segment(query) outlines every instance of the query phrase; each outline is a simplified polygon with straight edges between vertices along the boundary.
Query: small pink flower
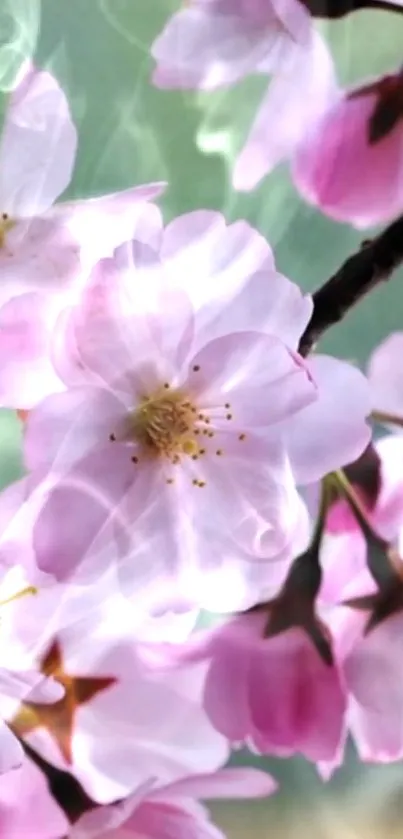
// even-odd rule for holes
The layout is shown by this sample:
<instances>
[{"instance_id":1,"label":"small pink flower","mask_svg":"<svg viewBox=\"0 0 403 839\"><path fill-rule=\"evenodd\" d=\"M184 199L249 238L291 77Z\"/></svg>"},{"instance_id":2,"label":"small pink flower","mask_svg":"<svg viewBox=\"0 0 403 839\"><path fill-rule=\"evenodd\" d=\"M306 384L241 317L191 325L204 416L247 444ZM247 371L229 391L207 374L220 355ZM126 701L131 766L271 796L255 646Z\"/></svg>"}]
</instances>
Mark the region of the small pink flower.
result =
<instances>
[{"instance_id":1,"label":"small pink flower","mask_svg":"<svg viewBox=\"0 0 403 839\"><path fill-rule=\"evenodd\" d=\"M193 88L210 89L234 83L247 74L258 72L269 72L300 44L304 46L311 36L310 17L304 5L297 0L206 0L193 0L171 17L162 33L153 44L152 53L157 65L153 75L153 84L166 88Z\"/></svg>"},{"instance_id":2,"label":"small pink flower","mask_svg":"<svg viewBox=\"0 0 403 839\"><path fill-rule=\"evenodd\" d=\"M245 145L236 162L233 178L234 188L241 190L251 190L270 169L287 157L339 94L332 59L326 44L312 24L308 4L295 0L193 0L173 16L151 48L156 64L152 80L158 87L211 89L233 84L250 73L268 73L274 76L257 114Z\"/></svg>"},{"instance_id":3,"label":"small pink flower","mask_svg":"<svg viewBox=\"0 0 403 839\"><path fill-rule=\"evenodd\" d=\"M360 229L387 221L403 211L403 181L401 174L403 163L403 75L400 70L396 74L380 78L371 83L349 90L332 106L298 147L292 165L292 171L295 183L304 197L334 219L352 223Z\"/></svg>"},{"instance_id":4,"label":"small pink flower","mask_svg":"<svg viewBox=\"0 0 403 839\"><path fill-rule=\"evenodd\" d=\"M322 545L320 558L324 576L320 594L323 601L340 605L331 611L330 625L335 642L335 649L345 684L348 697L347 721L361 758L368 761L387 762L401 759L403 752L403 696L401 680L400 647L403 628L403 599L399 575L393 570L398 567L388 563L386 552L367 545L364 537L352 515L347 513L344 502L339 501L332 513L332 532ZM380 489L376 502L369 512L369 518L377 533L388 541L401 553L403 546L403 439L399 436L391 435L375 443L380 460ZM371 596L379 595L383 591L385 608L374 612L375 600L371 606ZM352 604L363 598L360 609ZM374 578L382 582L381 589Z\"/></svg>"},{"instance_id":5,"label":"small pink flower","mask_svg":"<svg viewBox=\"0 0 403 839\"><path fill-rule=\"evenodd\" d=\"M272 637L264 637L269 614L257 611L241 616L216 629L199 635L177 650L173 648L165 650L167 659L171 656L176 663L207 660L209 664L205 681L204 706L214 726L234 744L245 743L261 754L289 756L298 752L313 761L330 760L334 758L343 735L346 699L337 663L333 664L325 663L307 633L297 625Z\"/></svg>"},{"instance_id":6,"label":"small pink flower","mask_svg":"<svg viewBox=\"0 0 403 839\"><path fill-rule=\"evenodd\" d=\"M322 117L340 96L331 54L325 42L316 30L312 29L308 45L302 46L295 45L274 76L264 97L246 141L236 160L233 175L233 185L236 190L249 191L255 188L261 179L272 171L275 166L293 156L304 138L309 137Z\"/></svg>"},{"instance_id":7,"label":"small pink flower","mask_svg":"<svg viewBox=\"0 0 403 839\"><path fill-rule=\"evenodd\" d=\"M400 659L400 647L403 628L403 616L401 611L386 617L366 632L371 610L340 606L332 614L331 626L337 656L347 695L347 725L362 760L376 762L389 762L400 760L403 755L403 698ZM360 570L356 568L355 575L344 581L340 580L339 593L343 601L353 601L357 598L366 597L376 592L376 584L371 578L367 569ZM350 533L349 540L339 541L339 559L344 562L352 541ZM336 763L340 763L342 755L340 753Z\"/></svg>"},{"instance_id":8,"label":"small pink flower","mask_svg":"<svg viewBox=\"0 0 403 839\"><path fill-rule=\"evenodd\" d=\"M141 835L145 839L170 839L174 837L185 836L189 839L224 839L223 834L211 823L207 810L198 803L196 799L245 798L264 797L274 792L276 785L272 778L262 771L249 768L231 768L218 771L210 775L190 775L168 785L160 786L152 779L121 803L89 811L76 822L69 835L71 839L90 839L108 834L115 839L122 839Z\"/></svg>"},{"instance_id":9,"label":"small pink flower","mask_svg":"<svg viewBox=\"0 0 403 839\"><path fill-rule=\"evenodd\" d=\"M108 803L124 797L150 778L156 778L161 785L171 783L188 774L213 772L225 763L229 755L228 745L224 737L214 730L202 706L203 665L196 665L183 670L181 674L170 672L156 674L140 656L130 627L125 626L118 609L112 609L106 594L101 594L98 610L91 606L87 617L77 616L74 621L74 610L65 613L66 623L53 635L55 620L50 611L51 597L35 613L24 628L22 614L8 636L19 652L25 650L31 658L34 648L38 669L45 671L51 667L55 677L66 688L56 708L44 707L41 695L25 696L25 708L14 707L12 711L14 730L49 763L74 775L94 802ZM53 598L54 608L58 607L57 599Z\"/></svg>"},{"instance_id":10,"label":"small pink flower","mask_svg":"<svg viewBox=\"0 0 403 839\"><path fill-rule=\"evenodd\" d=\"M61 389L62 385L53 368L50 357L50 338L60 311L76 299L92 265L101 257L111 254L113 249L138 229L144 204L162 191L163 184L152 184L103 197L54 205L55 200L65 191L71 179L77 148L77 134L66 97L55 79L49 72L37 70L27 63L20 74L17 85L10 98L0 142L0 265L2 280L0 290L0 405L29 408L44 396Z\"/></svg>"},{"instance_id":11,"label":"small pink flower","mask_svg":"<svg viewBox=\"0 0 403 839\"><path fill-rule=\"evenodd\" d=\"M28 418L25 436L25 461L44 500L34 530L34 545L40 569L67 579L111 544L118 563L122 584L138 592L158 583L163 598L182 596L192 604L204 602L203 575L235 564L247 571L252 557L261 559L262 585L270 582L270 561L290 561L293 551L301 548L307 533L306 511L296 490L296 483L316 480L326 472L360 454L370 435L364 419L368 411L367 383L358 370L333 359L318 356L308 364L296 353L299 338L311 313L312 300L275 270L272 254L263 238L242 221L227 227L219 214L202 211L176 218L164 231L158 253L136 241L118 249L113 259L101 261L93 274L91 287L73 312L53 357L57 371L69 390L46 399ZM220 609L234 608L234 597L224 584L222 577ZM245 585L240 587L240 601L245 603Z\"/></svg>"}]
</instances>

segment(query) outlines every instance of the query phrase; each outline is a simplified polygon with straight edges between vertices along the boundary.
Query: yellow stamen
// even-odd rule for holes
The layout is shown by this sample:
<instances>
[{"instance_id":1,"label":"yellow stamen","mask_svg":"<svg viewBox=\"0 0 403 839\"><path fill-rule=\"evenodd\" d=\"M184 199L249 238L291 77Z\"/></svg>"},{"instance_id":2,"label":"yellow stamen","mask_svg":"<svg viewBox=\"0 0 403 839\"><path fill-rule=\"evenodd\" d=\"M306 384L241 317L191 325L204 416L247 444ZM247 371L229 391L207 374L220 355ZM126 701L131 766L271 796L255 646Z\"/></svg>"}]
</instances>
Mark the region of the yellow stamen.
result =
<instances>
[{"instance_id":1,"label":"yellow stamen","mask_svg":"<svg viewBox=\"0 0 403 839\"><path fill-rule=\"evenodd\" d=\"M0 607L11 603L27 595L35 595L38 593L38 589L33 586L27 586L27 587L6 599L1 601L0 602Z\"/></svg>"},{"instance_id":2,"label":"yellow stamen","mask_svg":"<svg viewBox=\"0 0 403 839\"><path fill-rule=\"evenodd\" d=\"M15 223L14 221L10 219L7 213L3 213L0 217L0 249L4 248L6 241L6 233L14 227Z\"/></svg>"},{"instance_id":3,"label":"yellow stamen","mask_svg":"<svg viewBox=\"0 0 403 839\"><path fill-rule=\"evenodd\" d=\"M128 437L135 440L141 444L149 455L156 456L164 456L170 459L173 464L179 462L181 455L197 456L198 448L195 436L195 407L182 391L171 388L167 391L166 384L150 396L143 399L140 405L131 417L128 432Z\"/></svg>"}]
</instances>

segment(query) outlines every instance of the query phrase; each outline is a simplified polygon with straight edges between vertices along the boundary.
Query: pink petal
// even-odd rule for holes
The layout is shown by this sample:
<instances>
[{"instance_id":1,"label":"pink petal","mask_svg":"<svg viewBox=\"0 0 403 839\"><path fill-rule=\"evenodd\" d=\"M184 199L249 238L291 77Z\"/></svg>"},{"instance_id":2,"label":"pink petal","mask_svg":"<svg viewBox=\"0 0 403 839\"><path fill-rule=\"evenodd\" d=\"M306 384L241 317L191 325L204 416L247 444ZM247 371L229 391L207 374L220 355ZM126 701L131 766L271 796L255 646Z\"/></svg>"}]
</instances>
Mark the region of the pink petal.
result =
<instances>
[{"instance_id":1,"label":"pink petal","mask_svg":"<svg viewBox=\"0 0 403 839\"><path fill-rule=\"evenodd\" d=\"M8 773L12 770L14 770L22 764L25 756L22 746L6 724L0 722L0 777L4 773ZM1 786L2 780L0 780L0 797L1 795Z\"/></svg>"},{"instance_id":2,"label":"pink petal","mask_svg":"<svg viewBox=\"0 0 403 839\"><path fill-rule=\"evenodd\" d=\"M149 794L149 799L156 799L168 795L173 798L177 796L189 796L200 799L236 799L264 797L273 793L277 789L277 784L269 774L257 769L247 767L230 767L211 774L189 776L170 785L161 790L152 790Z\"/></svg>"},{"instance_id":3,"label":"pink petal","mask_svg":"<svg viewBox=\"0 0 403 839\"><path fill-rule=\"evenodd\" d=\"M109 831L115 831L125 823L154 784L153 779L140 784L135 792L117 804L106 805L101 807L96 807L84 813L71 828L69 835L69 839L91 839L91 837L97 837L107 835ZM119 839L119 835L117 832L117 839Z\"/></svg>"},{"instance_id":4,"label":"pink petal","mask_svg":"<svg viewBox=\"0 0 403 839\"><path fill-rule=\"evenodd\" d=\"M141 396L166 381L171 382L193 336L192 312L185 293L165 285L165 276L156 253L141 242L133 241L118 248L112 259L101 260L93 271L91 282L83 295L79 305L72 313L72 322L64 325L65 342L57 348L55 363L60 374L68 381L72 375L75 383L80 368L86 368L92 376L129 393L131 397Z\"/></svg>"},{"instance_id":5,"label":"pink petal","mask_svg":"<svg viewBox=\"0 0 403 839\"><path fill-rule=\"evenodd\" d=\"M266 240L246 222L240 220L228 226L222 214L213 211L199 210L178 217L168 224L164 233L160 256L167 276L172 284L186 293L198 318L198 332L203 325L210 330L210 323L220 315L224 316L235 295L240 294L249 283L251 275L259 271L271 273L274 269L274 260L272 252ZM243 329L248 328L248 315L244 311ZM198 345L203 346L203 336L199 336ZM213 337L209 331L207 341ZM224 333L228 331L228 319Z\"/></svg>"},{"instance_id":6,"label":"pink petal","mask_svg":"<svg viewBox=\"0 0 403 839\"><path fill-rule=\"evenodd\" d=\"M218 731L234 743L245 741L250 731L250 718L248 690L248 681L250 669L250 640L247 635L243 639L241 634L236 632L236 626L230 625L221 637L217 636L216 644L212 649L212 658L207 676L204 697L204 705L211 721Z\"/></svg>"},{"instance_id":7,"label":"pink petal","mask_svg":"<svg viewBox=\"0 0 403 839\"><path fill-rule=\"evenodd\" d=\"M152 45L152 54L157 63L153 76L154 84L161 87L212 89L235 82L244 76L259 69L264 60L266 69L270 58L273 63L285 38L290 37L283 29L271 2L265 4L240 0L214 0L206 5L192 5L173 15L162 33Z\"/></svg>"},{"instance_id":8,"label":"pink petal","mask_svg":"<svg viewBox=\"0 0 403 839\"><path fill-rule=\"evenodd\" d=\"M303 294L298 286L274 270L268 268L252 274L245 278L243 286L235 296L219 299L217 293L223 287L218 283L215 291L216 301L212 296L207 307L197 314L197 329L198 345L203 346L203 337L205 336L204 343L228 333L229 329L233 332L251 331L262 332L276 337L289 348L296 351L302 334L311 316L313 304L310 295Z\"/></svg>"},{"instance_id":9,"label":"pink petal","mask_svg":"<svg viewBox=\"0 0 403 839\"><path fill-rule=\"evenodd\" d=\"M0 208L12 217L27 217L42 213L50 207L70 182L77 146L77 137L66 97L53 76L49 72L39 71L30 67L12 94L8 107L0 145Z\"/></svg>"},{"instance_id":10,"label":"pink petal","mask_svg":"<svg viewBox=\"0 0 403 839\"><path fill-rule=\"evenodd\" d=\"M2 277L2 284L0 290L0 306L8 302L11 298L24 293L36 292L52 293L52 300L71 290L72 286L81 275L82 268L77 244L67 227L59 222L52 210L46 216L16 222L15 226L6 233L4 246L0 251L0 262Z\"/></svg>"},{"instance_id":11,"label":"pink petal","mask_svg":"<svg viewBox=\"0 0 403 839\"><path fill-rule=\"evenodd\" d=\"M40 294L32 293L11 299L0 310L0 403L7 407L30 409L48 394L62 389L63 385L50 362L49 332L53 319L52 307L48 305L48 298Z\"/></svg>"},{"instance_id":12,"label":"pink petal","mask_svg":"<svg viewBox=\"0 0 403 839\"><path fill-rule=\"evenodd\" d=\"M320 597L323 602L338 604L345 598L348 587L360 574L368 572L368 583L372 582L366 565L367 555L367 548L363 537L356 523L354 531L346 533L342 532L337 535L327 537L321 547L321 563L323 575L320 591Z\"/></svg>"},{"instance_id":13,"label":"pink petal","mask_svg":"<svg viewBox=\"0 0 403 839\"><path fill-rule=\"evenodd\" d=\"M310 640L301 629L293 629L266 641L267 649L255 657L250 673L249 689L251 710L255 732L254 738L258 749L270 754L287 755L299 752L314 761L331 759L336 752L342 735L346 702L336 668L324 664Z\"/></svg>"},{"instance_id":14,"label":"pink petal","mask_svg":"<svg viewBox=\"0 0 403 839\"><path fill-rule=\"evenodd\" d=\"M174 782L190 774L213 772L224 764L228 757L228 747L224 738L214 730L201 705L201 695L204 672L199 668L160 674L149 670L137 658L134 644L129 638L128 643L102 644L102 657L92 644L95 672L116 675L118 680L114 687L100 693L89 703L79 710L75 737L73 739L73 771L94 801L108 803L127 796L146 780L157 778L160 786ZM72 630L71 636L76 648L75 672L85 658L76 651L83 645L79 633ZM108 722L113 719L116 724L111 728Z\"/></svg>"},{"instance_id":15,"label":"pink petal","mask_svg":"<svg viewBox=\"0 0 403 839\"><path fill-rule=\"evenodd\" d=\"M393 434L382 438L376 442L375 447L381 461L381 486L379 496L373 514L374 523L380 534L392 541L396 540L396 535L401 533L401 528L403 517L403 436L399 434Z\"/></svg>"},{"instance_id":16,"label":"pink petal","mask_svg":"<svg viewBox=\"0 0 403 839\"><path fill-rule=\"evenodd\" d=\"M402 361L403 351L403 332L396 332L389 335L373 352L368 365L368 374L372 395L372 405L374 410L389 412L403 418L403 365Z\"/></svg>"},{"instance_id":17,"label":"pink petal","mask_svg":"<svg viewBox=\"0 0 403 839\"><path fill-rule=\"evenodd\" d=\"M68 391L50 396L43 400L29 415L26 423L24 437L24 463L30 471L53 468L57 470L65 469L86 454L97 445L103 447L125 416L125 407L111 391L88 387L89 388L74 388Z\"/></svg>"},{"instance_id":18,"label":"pink petal","mask_svg":"<svg viewBox=\"0 0 403 839\"><path fill-rule=\"evenodd\" d=\"M3 567L11 567L22 564L28 573L29 579L33 583L31 573L33 562L33 553L30 541L30 524L26 516L26 498L29 493L27 477L11 484L2 490L0 494L0 531L1 537L0 562Z\"/></svg>"},{"instance_id":19,"label":"pink petal","mask_svg":"<svg viewBox=\"0 0 403 839\"><path fill-rule=\"evenodd\" d=\"M356 646L344 663L344 671L348 688L354 698L351 714L351 729L360 754L364 760L388 761L400 759L403 753L402 718L403 701L399 662L402 625L401 614L386 620Z\"/></svg>"},{"instance_id":20,"label":"pink petal","mask_svg":"<svg viewBox=\"0 0 403 839\"><path fill-rule=\"evenodd\" d=\"M291 42L290 46L270 85L267 93L259 110L246 143L236 162L233 175L233 185L235 189L246 191L252 190L264 176L270 172L275 166L294 152L301 141L311 130L323 113L334 101L338 94L333 63L329 50L319 33L312 29L310 44L302 46Z\"/></svg>"},{"instance_id":21,"label":"pink petal","mask_svg":"<svg viewBox=\"0 0 403 839\"><path fill-rule=\"evenodd\" d=\"M33 537L38 567L43 571L55 575L58 580L68 579L82 568L86 576L102 566L102 549L109 550L111 558L116 557L117 545L122 538L126 543L129 537L128 528L129 523L119 510L127 493L136 494L138 516L148 497L147 484L148 472L138 472L137 489L135 467L125 446L109 444L109 447L95 449L73 466L71 470L51 487L36 521Z\"/></svg>"},{"instance_id":22,"label":"pink petal","mask_svg":"<svg viewBox=\"0 0 403 839\"><path fill-rule=\"evenodd\" d=\"M69 832L69 823L64 813L51 795L45 777L32 761L26 758L21 768L5 774L0 779L0 828L3 838L12 839L58 839Z\"/></svg>"},{"instance_id":23,"label":"pink petal","mask_svg":"<svg viewBox=\"0 0 403 839\"><path fill-rule=\"evenodd\" d=\"M149 803L145 802L139 806L127 824L128 828L139 835L146 836L150 839L225 839L224 834L209 821L207 813L201 808L197 807L191 802L182 802L176 806L168 802Z\"/></svg>"},{"instance_id":24,"label":"pink petal","mask_svg":"<svg viewBox=\"0 0 403 839\"><path fill-rule=\"evenodd\" d=\"M266 434L262 438L252 435L241 442L231 434L228 441L223 436L223 455L219 457L213 455L200 458L198 466L189 461L188 486L186 497L191 512L194 532L200 540L205 540L213 546L216 539L225 557L228 550L232 555L236 544L241 551L241 557L246 551L257 559L282 561L289 558L295 535L295 522L299 519L301 500L298 496L281 439L277 434ZM206 482L200 494L197 486L191 485L194 475ZM203 545L200 556L203 565L208 565L209 550L203 560L206 550Z\"/></svg>"},{"instance_id":25,"label":"pink petal","mask_svg":"<svg viewBox=\"0 0 403 839\"><path fill-rule=\"evenodd\" d=\"M196 393L199 407L214 417L213 409L222 409L214 424L216 428L226 427L230 431L243 431L255 426L267 427L287 418L315 400L316 388L303 361L292 355L279 339L264 334L244 332L227 335L210 342L192 359L188 376L188 388ZM230 404L228 411L223 406Z\"/></svg>"},{"instance_id":26,"label":"pink petal","mask_svg":"<svg viewBox=\"0 0 403 839\"><path fill-rule=\"evenodd\" d=\"M306 138L299 149L293 165L293 175L296 186L304 197L334 219L351 223L360 229L384 222L400 213L403 207L403 182L401 177L395 177L402 167L402 125L401 121L383 138L370 145L368 138L369 122L377 101L376 93L346 96L333 106L318 124L316 130Z\"/></svg>"},{"instance_id":27,"label":"pink petal","mask_svg":"<svg viewBox=\"0 0 403 839\"><path fill-rule=\"evenodd\" d=\"M165 188L165 183L151 183L99 197L62 203L56 206L53 211L59 222L66 226L81 249L81 258L85 266L92 267L96 261L103 257L111 256L115 248L123 242L129 241L135 238L157 248L162 232L162 221L160 212L156 206L146 203L159 197Z\"/></svg>"},{"instance_id":28,"label":"pink petal","mask_svg":"<svg viewBox=\"0 0 403 839\"><path fill-rule=\"evenodd\" d=\"M312 301L308 295L303 295L298 287L276 272L272 251L263 236L242 220L228 226L221 214L210 211L195 211L176 218L165 229L161 251L161 260L173 286L179 286L187 295L195 312L196 329L195 340L196 349L213 338L234 331L256 330L275 334L295 349L312 312Z\"/></svg>"},{"instance_id":29,"label":"pink petal","mask_svg":"<svg viewBox=\"0 0 403 839\"><path fill-rule=\"evenodd\" d=\"M289 419L282 425L287 438L287 448L297 483L308 483L319 479L324 475L353 461L360 455L369 441L371 432L366 420L371 410L370 395L367 381L360 371L348 363L330 357L318 355L309 360L309 367L318 386L317 400Z\"/></svg>"}]
</instances>

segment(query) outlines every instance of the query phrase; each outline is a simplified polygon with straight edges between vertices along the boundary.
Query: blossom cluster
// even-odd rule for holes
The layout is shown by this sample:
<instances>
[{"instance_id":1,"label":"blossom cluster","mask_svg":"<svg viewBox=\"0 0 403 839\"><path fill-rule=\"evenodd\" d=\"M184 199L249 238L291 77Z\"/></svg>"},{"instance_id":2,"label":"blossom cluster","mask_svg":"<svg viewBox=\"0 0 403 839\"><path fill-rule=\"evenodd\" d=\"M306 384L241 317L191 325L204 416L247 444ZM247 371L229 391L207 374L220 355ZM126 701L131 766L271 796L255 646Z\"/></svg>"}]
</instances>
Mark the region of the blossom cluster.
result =
<instances>
[{"instance_id":1,"label":"blossom cluster","mask_svg":"<svg viewBox=\"0 0 403 839\"><path fill-rule=\"evenodd\" d=\"M352 736L362 761L389 762L403 758L403 691L399 662L403 614L403 332L392 334L375 350L366 368L305 348L317 311L316 299L279 271L270 243L246 221L229 222L222 213L203 208L166 221L157 203L167 183L147 183L117 193L73 201L60 200L73 175L79 139L65 92L51 72L25 62L9 97L0 143L0 406L19 415L24 476L0 492L1 641L0 690L0 834L6 839L23 836L35 839L136 839L221 839L200 799L270 796L278 784L266 771L227 764L239 746L270 757L302 754L325 780L342 764L347 737ZM233 170L233 188L250 190L281 160L288 160L297 191L331 218L360 227L393 220L403 209L403 78L401 69L343 92L338 84L332 56L315 23L315 3L299 0L192 0L172 16L152 46L154 84L162 88L215 89L255 72L270 76L269 89Z\"/></svg>"}]
</instances>

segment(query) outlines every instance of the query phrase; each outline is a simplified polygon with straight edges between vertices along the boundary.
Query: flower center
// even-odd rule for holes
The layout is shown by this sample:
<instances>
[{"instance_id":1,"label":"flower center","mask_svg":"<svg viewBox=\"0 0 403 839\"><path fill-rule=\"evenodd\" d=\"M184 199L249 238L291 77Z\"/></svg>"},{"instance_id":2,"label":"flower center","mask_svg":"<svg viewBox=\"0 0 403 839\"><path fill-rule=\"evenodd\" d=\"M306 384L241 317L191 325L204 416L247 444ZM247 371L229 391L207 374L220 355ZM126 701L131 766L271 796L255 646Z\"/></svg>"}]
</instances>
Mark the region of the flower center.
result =
<instances>
[{"instance_id":1,"label":"flower center","mask_svg":"<svg viewBox=\"0 0 403 839\"><path fill-rule=\"evenodd\" d=\"M6 241L6 233L14 227L15 223L14 221L10 219L7 213L2 213L0 217L0 249L4 248Z\"/></svg>"},{"instance_id":2,"label":"flower center","mask_svg":"<svg viewBox=\"0 0 403 839\"><path fill-rule=\"evenodd\" d=\"M122 426L109 434L109 441L114 442L118 441L139 446L131 456L131 461L136 465L151 457L166 460L169 470L165 480L167 484L173 484L175 480L170 473L169 466L180 464L183 455L190 457L195 462L204 457L216 456L221 459L226 452L215 438L220 435L222 420L233 421L232 405L228 402L208 409L208 414L195 405L187 393L181 389L172 387L166 382L149 395L143 397L135 410L127 415ZM191 482L193 486L202 487L206 486L206 481L195 475ZM242 431L236 435L239 442L243 442L247 435ZM193 365L193 372L197 373L200 369L200 365Z\"/></svg>"},{"instance_id":3,"label":"flower center","mask_svg":"<svg viewBox=\"0 0 403 839\"><path fill-rule=\"evenodd\" d=\"M165 386L152 396L144 399L131 418L131 430L134 437L152 453L165 456L177 463L181 454L192 455L198 451L198 445L195 435L195 421L197 417L197 409L180 390L169 390L169 386Z\"/></svg>"}]
</instances>

